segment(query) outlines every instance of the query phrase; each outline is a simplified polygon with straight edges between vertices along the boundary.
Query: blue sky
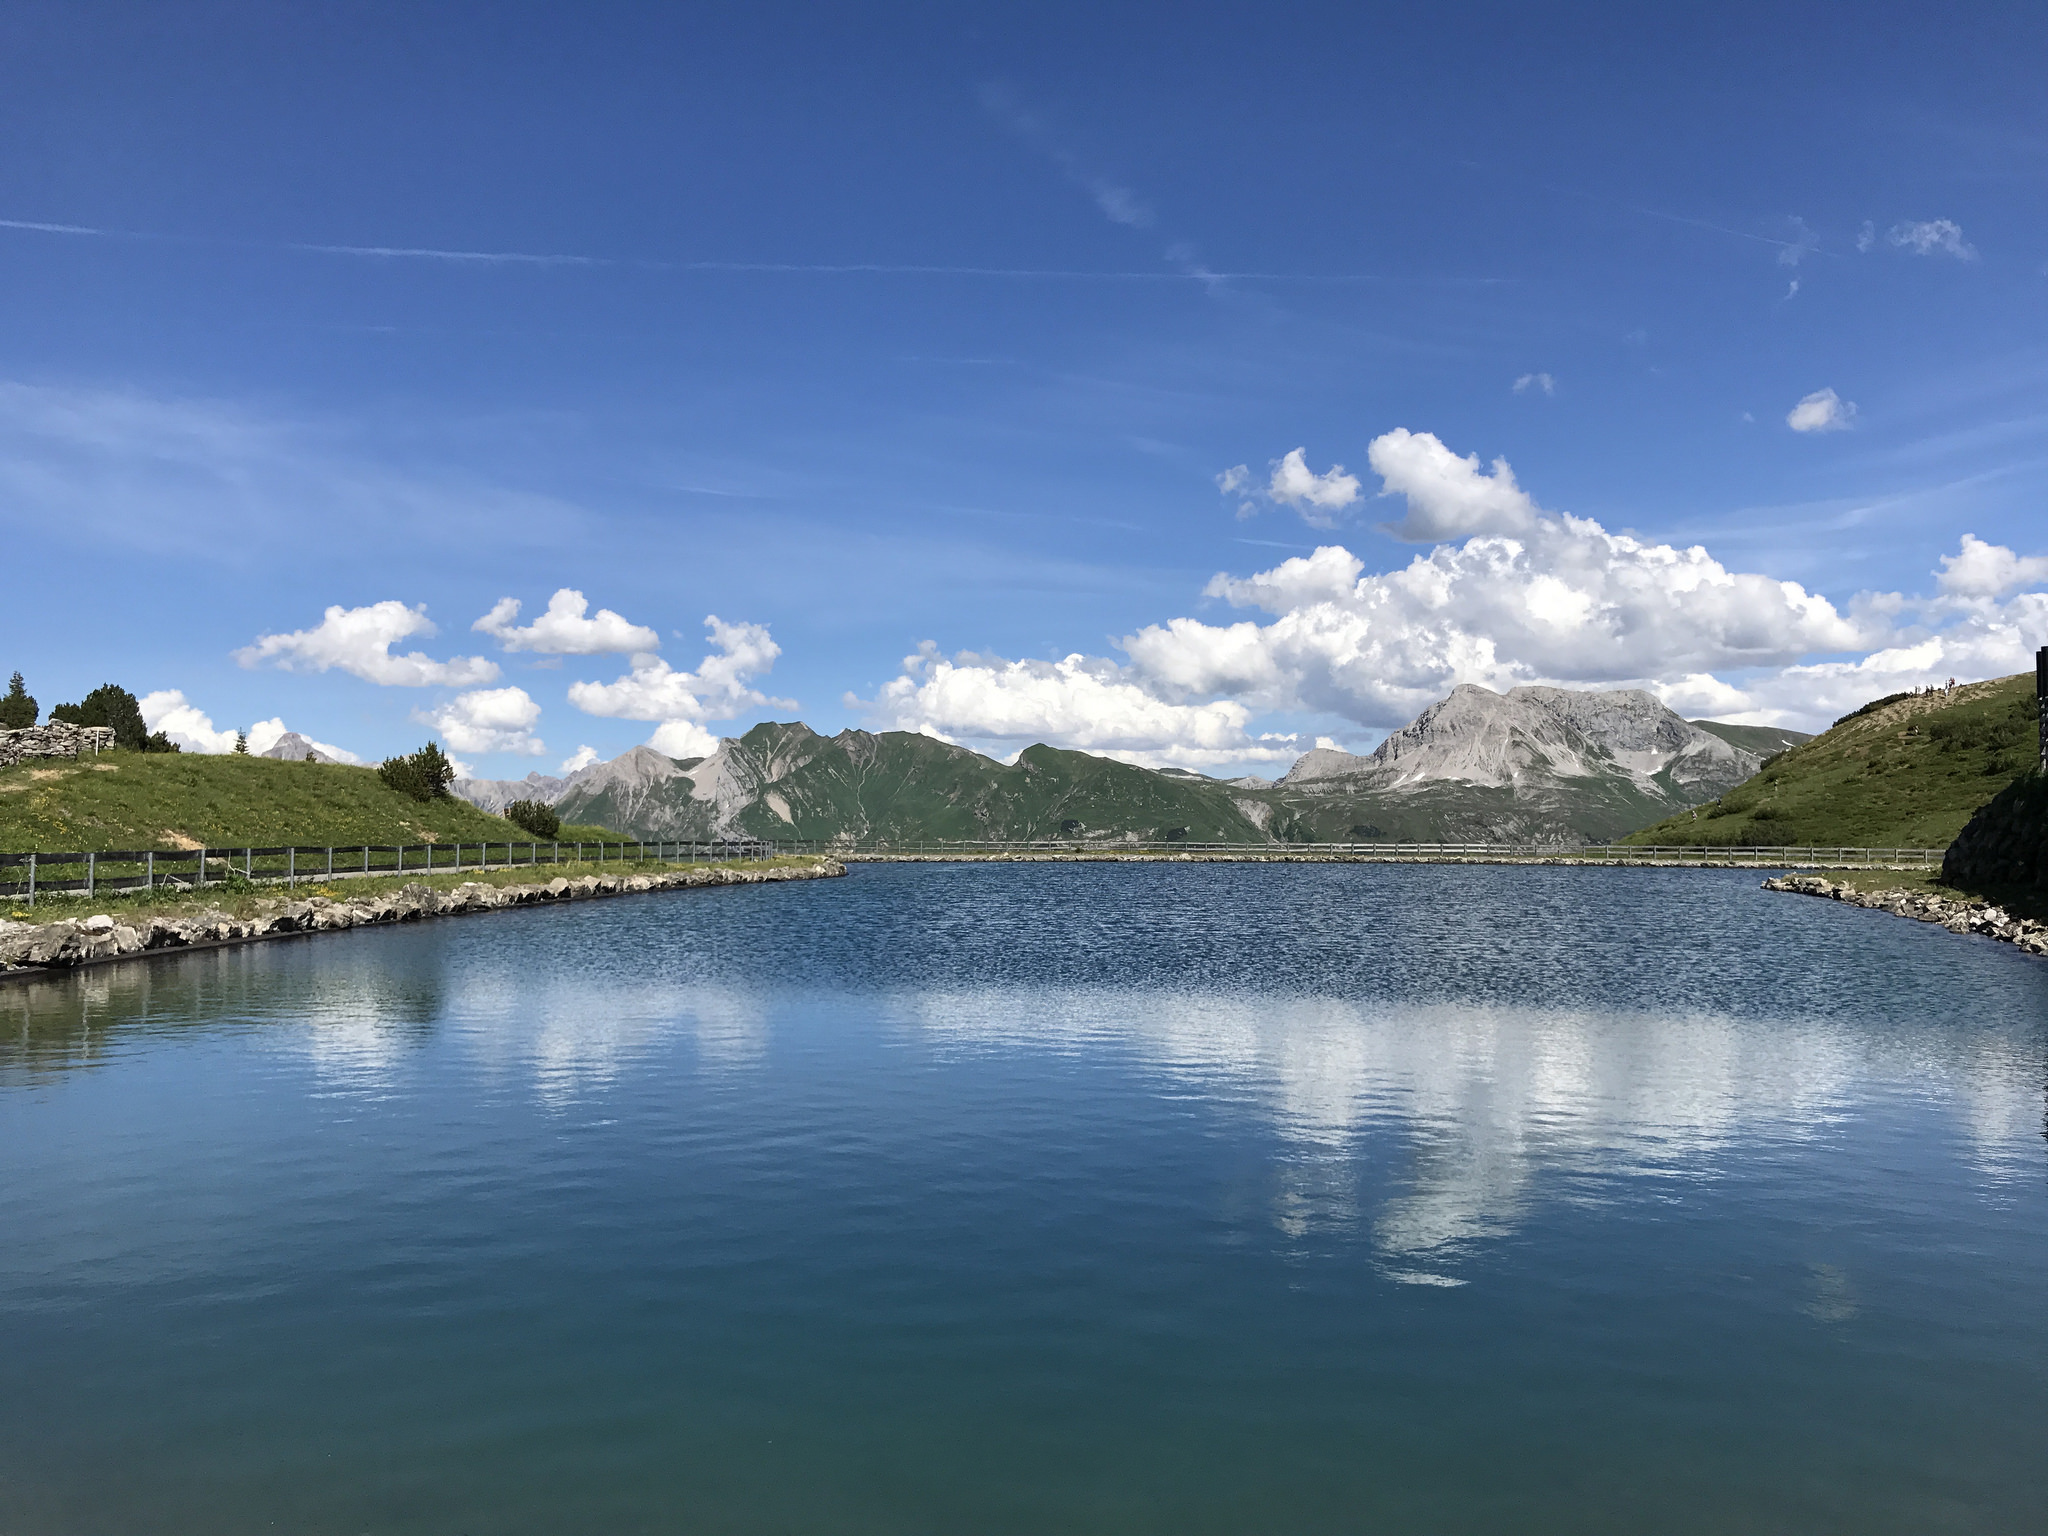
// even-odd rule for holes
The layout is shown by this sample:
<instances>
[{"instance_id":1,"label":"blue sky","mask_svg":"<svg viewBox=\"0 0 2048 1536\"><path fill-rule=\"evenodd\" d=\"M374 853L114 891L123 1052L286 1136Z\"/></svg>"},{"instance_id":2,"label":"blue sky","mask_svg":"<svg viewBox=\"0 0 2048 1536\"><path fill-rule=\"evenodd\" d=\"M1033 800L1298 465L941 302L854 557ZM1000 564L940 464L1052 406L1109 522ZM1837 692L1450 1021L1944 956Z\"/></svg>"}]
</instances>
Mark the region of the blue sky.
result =
<instances>
[{"instance_id":1,"label":"blue sky","mask_svg":"<svg viewBox=\"0 0 2048 1536\"><path fill-rule=\"evenodd\" d=\"M1728 6L1677 20L1643 8L1161 7L60 6L0 11L0 510L9 579L5 655L46 707L115 679L197 747L267 720L373 759L438 733L478 773L511 776L652 739L680 753L766 717L930 730L1006 755L1037 739L1218 772L1276 766L1320 736L1364 748L1457 682L1652 686L1687 713L1812 726L1893 687L2017 670L2048 634L2048 129L2039 102L2048 13L2021 7ZM531 627L563 588L612 619Z\"/></svg>"}]
</instances>

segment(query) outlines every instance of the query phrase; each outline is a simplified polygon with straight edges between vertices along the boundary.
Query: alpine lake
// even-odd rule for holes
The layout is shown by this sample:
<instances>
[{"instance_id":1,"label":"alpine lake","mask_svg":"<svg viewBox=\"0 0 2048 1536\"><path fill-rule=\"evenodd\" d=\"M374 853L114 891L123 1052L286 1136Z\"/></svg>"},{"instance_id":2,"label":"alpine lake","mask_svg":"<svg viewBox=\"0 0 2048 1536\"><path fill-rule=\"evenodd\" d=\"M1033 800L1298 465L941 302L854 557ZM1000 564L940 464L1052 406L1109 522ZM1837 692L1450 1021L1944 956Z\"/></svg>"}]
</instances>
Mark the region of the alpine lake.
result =
<instances>
[{"instance_id":1,"label":"alpine lake","mask_svg":"<svg viewBox=\"0 0 2048 1536\"><path fill-rule=\"evenodd\" d=\"M645 896L188 954L0 987L0 1533L52 1533L1271 1533L2007 1533L2048 1531L2048 966L2011 948L1836 904L1767 894L1750 871L1339 865L855 865L847 879Z\"/></svg>"}]
</instances>

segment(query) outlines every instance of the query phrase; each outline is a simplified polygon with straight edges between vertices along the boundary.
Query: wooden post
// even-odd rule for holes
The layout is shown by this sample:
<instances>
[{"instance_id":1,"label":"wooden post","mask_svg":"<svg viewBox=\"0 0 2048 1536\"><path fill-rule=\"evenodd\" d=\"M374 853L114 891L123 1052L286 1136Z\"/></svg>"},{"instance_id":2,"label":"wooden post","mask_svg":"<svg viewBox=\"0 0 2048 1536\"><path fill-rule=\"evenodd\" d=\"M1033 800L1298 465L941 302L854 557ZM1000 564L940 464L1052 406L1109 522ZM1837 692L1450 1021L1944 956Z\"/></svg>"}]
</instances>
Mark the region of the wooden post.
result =
<instances>
[{"instance_id":1,"label":"wooden post","mask_svg":"<svg viewBox=\"0 0 2048 1536\"><path fill-rule=\"evenodd\" d=\"M153 894L154 882L154 853L152 849L146 853L146 864L145 889Z\"/></svg>"},{"instance_id":2,"label":"wooden post","mask_svg":"<svg viewBox=\"0 0 2048 1536\"><path fill-rule=\"evenodd\" d=\"M296 881L295 858L295 846L288 848L287 854L288 860L288 888L295 890Z\"/></svg>"},{"instance_id":3,"label":"wooden post","mask_svg":"<svg viewBox=\"0 0 2048 1536\"><path fill-rule=\"evenodd\" d=\"M206 850L203 846L198 849L197 871L195 879L195 889L203 889L205 873Z\"/></svg>"},{"instance_id":4,"label":"wooden post","mask_svg":"<svg viewBox=\"0 0 2048 1536\"><path fill-rule=\"evenodd\" d=\"M2048 777L2048 645L2044 645L2037 652L2036 694L2040 717L2038 724L2039 746L2039 767L2042 774Z\"/></svg>"}]
</instances>

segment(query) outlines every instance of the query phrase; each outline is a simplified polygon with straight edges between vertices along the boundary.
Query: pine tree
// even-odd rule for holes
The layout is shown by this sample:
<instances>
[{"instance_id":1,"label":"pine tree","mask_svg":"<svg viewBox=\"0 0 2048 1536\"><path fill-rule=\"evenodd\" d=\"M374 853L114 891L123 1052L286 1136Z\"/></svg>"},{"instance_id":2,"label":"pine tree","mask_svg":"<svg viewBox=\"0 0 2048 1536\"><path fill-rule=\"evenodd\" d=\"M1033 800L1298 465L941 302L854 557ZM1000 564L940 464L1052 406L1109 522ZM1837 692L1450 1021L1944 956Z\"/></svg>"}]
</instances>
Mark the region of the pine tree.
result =
<instances>
[{"instance_id":1,"label":"pine tree","mask_svg":"<svg viewBox=\"0 0 2048 1536\"><path fill-rule=\"evenodd\" d=\"M379 776L387 787L423 802L450 796L448 786L456 777L455 767L436 744L430 741L416 752L407 756L387 759L378 767Z\"/></svg>"},{"instance_id":2,"label":"pine tree","mask_svg":"<svg viewBox=\"0 0 2048 1536\"><path fill-rule=\"evenodd\" d=\"M237 731L234 752L239 755L247 755L249 750L246 732Z\"/></svg>"},{"instance_id":3,"label":"pine tree","mask_svg":"<svg viewBox=\"0 0 2048 1536\"><path fill-rule=\"evenodd\" d=\"M50 720L62 720L85 727L107 727L114 731L114 746L126 750L145 750L149 735L135 695L109 682L93 690L78 704L60 704L50 711Z\"/></svg>"},{"instance_id":4,"label":"pine tree","mask_svg":"<svg viewBox=\"0 0 2048 1536\"><path fill-rule=\"evenodd\" d=\"M37 701L25 692L23 675L17 670L12 676L7 693L0 701L0 729L21 729L34 726L38 713Z\"/></svg>"}]
</instances>

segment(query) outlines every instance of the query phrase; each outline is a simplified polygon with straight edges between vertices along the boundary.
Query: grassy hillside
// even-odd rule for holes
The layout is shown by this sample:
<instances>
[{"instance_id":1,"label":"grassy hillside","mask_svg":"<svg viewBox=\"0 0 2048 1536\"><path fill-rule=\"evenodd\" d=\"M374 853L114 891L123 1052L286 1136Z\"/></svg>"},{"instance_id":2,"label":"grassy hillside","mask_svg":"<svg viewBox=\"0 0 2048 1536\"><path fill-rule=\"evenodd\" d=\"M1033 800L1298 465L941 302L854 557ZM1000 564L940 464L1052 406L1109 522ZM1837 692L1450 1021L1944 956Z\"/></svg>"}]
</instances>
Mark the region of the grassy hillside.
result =
<instances>
[{"instance_id":1,"label":"grassy hillside","mask_svg":"<svg viewBox=\"0 0 2048 1536\"><path fill-rule=\"evenodd\" d=\"M1975 811L2034 765L2038 716L2031 673L1961 687L1951 699L1912 695L1876 701L1839 722L1831 730L1775 758L1754 778L1694 813L1676 815L1633 834L1630 842L1687 846L1947 846Z\"/></svg>"},{"instance_id":2,"label":"grassy hillside","mask_svg":"<svg viewBox=\"0 0 2048 1536\"><path fill-rule=\"evenodd\" d=\"M1255 843L1265 839L1217 781L1158 774L1087 754L1033 745L1010 766L924 735L849 731L824 739L797 722L759 724L726 748L722 759L728 783L747 785L750 802L737 812L737 829L766 838L887 840L1109 838L1124 836ZM569 793L556 807L563 816L605 822L646 836L703 837L717 822L712 802L695 799L687 777L652 783L592 783ZM678 759L686 774L701 764Z\"/></svg>"},{"instance_id":3,"label":"grassy hillside","mask_svg":"<svg viewBox=\"0 0 2048 1536\"><path fill-rule=\"evenodd\" d=\"M385 844L526 837L510 823L454 798L422 803L386 788L372 769L276 760L252 756L113 752L92 760L32 762L0 769L0 852L87 851L204 846Z\"/></svg>"},{"instance_id":4,"label":"grassy hillside","mask_svg":"<svg viewBox=\"0 0 2048 1536\"><path fill-rule=\"evenodd\" d=\"M1214 783L1181 781L1093 755L1037 745L1024 750L1015 764L1005 765L922 735L897 732L874 734L850 732L812 747L817 754L773 785L773 792L740 818L745 829L763 836L832 837L844 829L863 839L1037 838L1132 833L1155 839L1177 833L1195 841L1261 841L1259 834Z\"/></svg>"},{"instance_id":5,"label":"grassy hillside","mask_svg":"<svg viewBox=\"0 0 2048 1536\"><path fill-rule=\"evenodd\" d=\"M1743 726L1708 720L1694 720L1689 723L1742 750L1767 758L1813 739L1811 734L1777 727Z\"/></svg>"}]
</instances>

